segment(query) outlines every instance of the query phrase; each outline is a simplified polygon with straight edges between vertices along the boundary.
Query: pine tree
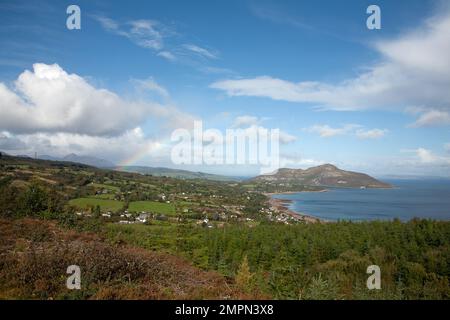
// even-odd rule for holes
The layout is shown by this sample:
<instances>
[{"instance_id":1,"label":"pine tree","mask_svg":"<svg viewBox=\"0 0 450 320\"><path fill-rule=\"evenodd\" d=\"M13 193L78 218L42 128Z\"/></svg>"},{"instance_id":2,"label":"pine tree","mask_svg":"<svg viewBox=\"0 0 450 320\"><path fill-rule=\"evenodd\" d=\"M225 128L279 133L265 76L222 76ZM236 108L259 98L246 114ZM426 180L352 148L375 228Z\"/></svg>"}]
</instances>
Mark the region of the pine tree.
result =
<instances>
[{"instance_id":1,"label":"pine tree","mask_svg":"<svg viewBox=\"0 0 450 320\"><path fill-rule=\"evenodd\" d=\"M236 284L240 289L247 292L251 291L251 281L253 277L253 275L250 271L247 255L245 255L241 264L237 272L236 279L235 277Z\"/></svg>"}]
</instances>

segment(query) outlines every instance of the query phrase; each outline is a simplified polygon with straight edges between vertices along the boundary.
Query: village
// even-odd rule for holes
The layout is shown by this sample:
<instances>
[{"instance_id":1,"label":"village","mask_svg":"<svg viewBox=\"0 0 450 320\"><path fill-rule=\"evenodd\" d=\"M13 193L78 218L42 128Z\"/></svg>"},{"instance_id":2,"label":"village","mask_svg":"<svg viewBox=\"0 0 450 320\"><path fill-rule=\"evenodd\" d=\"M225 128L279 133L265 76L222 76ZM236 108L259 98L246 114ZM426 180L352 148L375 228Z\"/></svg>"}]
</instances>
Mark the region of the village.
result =
<instances>
[{"instance_id":1,"label":"village","mask_svg":"<svg viewBox=\"0 0 450 320\"><path fill-rule=\"evenodd\" d=\"M125 200L131 196L132 192L128 191L124 193L112 185L104 185L104 188L98 188L100 184L91 183L90 186L95 189L93 195L78 199L74 199L72 203L77 209L74 213L80 217L90 217L95 216L100 217L106 221L119 224L151 224L152 222L191 223L204 228L219 228L224 227L225 223L234 222L241 222L250 224L256 220L248 216L245 212L245 205L231 205L221 204L222 195L211 194L207 196L208 201L205 201L205 196L201 194L184 192L169 194L162 193L157 195L157 198L152 200L130 201ZM108 204L113 204L118 201L125 203L120 209L112 210L108 210ZM266 215L272 221L273 214L272 209L261 208L260 215ZM288 220L280 215L278 221L283 222ZM250 201L250 195L245 198Z\"/></svg>"},{"instance_id":2,"label":"village","mask_svg":"<svg viewBox=\"0 0 450 320\"><path fill-rule=\"evenodd\" d=\"M230 205L226 200L226 196L222 194L183 191L172 193L161 193L157 194L149 200L140 200L143 198L136 198L136 191L128 191L124 186L118 187L117 181L113 184L104 184L91 182L88 186L91 194L83 198L71 200L71 203L76 206L75 215L89 217L96 216L100 217L106 221L119 224L151 224L155 222L182 223L190 223L203 228L222 228L227 223L243 223L253 227L258 220L265 220L289 225L294 223L309 222L317 222L317 220L307 216L299 215L290 210L282 201L269 197L261 199L255 213L250 213L245 204ZM254 198L262 196L258 192L248 191L241 195L242 202L249 202ZM146 190L146 186L134 183L133 186ZM121 206L113 206L120 202Z\"/></svg>"}]
</instances>

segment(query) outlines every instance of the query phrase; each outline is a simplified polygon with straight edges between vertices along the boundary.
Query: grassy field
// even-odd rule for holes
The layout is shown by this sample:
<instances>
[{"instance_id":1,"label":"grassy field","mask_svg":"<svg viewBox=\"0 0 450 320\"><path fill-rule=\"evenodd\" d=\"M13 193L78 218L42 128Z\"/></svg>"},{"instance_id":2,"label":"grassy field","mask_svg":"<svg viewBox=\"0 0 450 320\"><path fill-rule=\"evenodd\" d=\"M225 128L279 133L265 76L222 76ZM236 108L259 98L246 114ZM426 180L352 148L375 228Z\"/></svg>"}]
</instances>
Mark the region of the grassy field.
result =
<instances>
[{"instance_id":1,"label":"grassy field","mask_svg":"<svg viewBox=\"0 0 450 320\"><path fill-rule=\"evenodd\" d=\"M107 199L114 200L114 196L115 198L114 194L101 194L93 196L93 198L100 199Z\"/></svg>"},{"instance_id":2,"label":"grassy field","mask_svg":"<svg viewBox=\"0 0 450 320\"><path fill-rule=\"evenodd\" d=\"M90 206L95 206L99 205L102 211L116 211L122 208L124 204L124 203L120 201L104 199L86 198L78 198L70 201L69 200L69 204L78 207L82 209L86 209Z\"/></svg>"},{"instance_id":3,"label":"grassy field","mask_svg":"<svg viewBox=\"0 0 450 320\"><path fill-rule=\"evenodd\" d=\"M131 212L140 212L142 211L159 213L169 215L174 215L175 213L175 208L173 204L163 203L151 201L133 201L135 202L130 202L128 210Z\"/></svg>"}]
</instances>

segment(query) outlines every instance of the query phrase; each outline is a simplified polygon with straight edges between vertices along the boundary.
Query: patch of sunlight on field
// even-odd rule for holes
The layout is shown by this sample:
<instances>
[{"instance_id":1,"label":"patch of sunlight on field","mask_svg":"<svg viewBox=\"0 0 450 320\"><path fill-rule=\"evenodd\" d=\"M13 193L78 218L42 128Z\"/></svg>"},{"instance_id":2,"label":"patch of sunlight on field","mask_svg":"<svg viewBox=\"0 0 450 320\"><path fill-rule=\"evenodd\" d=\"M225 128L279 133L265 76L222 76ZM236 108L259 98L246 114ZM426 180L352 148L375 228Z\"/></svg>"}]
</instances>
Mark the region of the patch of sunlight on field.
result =
<instances>
[{"instance_id":1,"label":"patch of sunlight on field","mask_svg":"<svg viewBox=\"0 0 450 320\"><path fill-rule=\"evenodd\" d=\"M128 210L131 212L142 212L142 211L159 213L169 215L174 215L175 213L175 208L173 204L150 201L133 201L135 202L130 202Z\"/></svg>"},{"instance_id":2,"label":"patch of sunlight on field","mask_svg":"<svg viewBox=\"0 0 450 320\"><path fill-rule=\"evenodd\" d=\"M94 199L107 199L114 200L114 197L116 197L112 194L101 194L93 196Z\"/></svg>"}]
</instances>

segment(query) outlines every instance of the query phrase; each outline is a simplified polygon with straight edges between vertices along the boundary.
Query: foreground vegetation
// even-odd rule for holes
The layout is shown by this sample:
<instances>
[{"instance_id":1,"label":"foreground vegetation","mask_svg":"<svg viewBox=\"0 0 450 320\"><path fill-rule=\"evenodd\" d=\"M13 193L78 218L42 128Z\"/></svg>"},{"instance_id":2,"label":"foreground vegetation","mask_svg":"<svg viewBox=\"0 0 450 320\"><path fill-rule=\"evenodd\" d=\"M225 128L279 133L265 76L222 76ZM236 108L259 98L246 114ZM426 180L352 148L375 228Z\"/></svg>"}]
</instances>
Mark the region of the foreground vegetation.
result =
<instances>
[{"instance_id":1,"label":"foreground vegetation","mask_svg":"<svg viewBox=\"0 0 450 320\"><path fill-rule=\"evenodd\" d=\"M300 224L289 226L272 224L262 224L253 228L238 225L234 225L221 229L202 229L185 226L157 225L145 226L129 226L111 225L107 227L109 240L128 243L152 250L163 250L186 257L204 270L215 270L232 279L241 279L239 284L241 289L253 294L265 294L277 299L364 299L368 298L387 299L450 299L450 292L448 280L450 275L450 223L421 220L414 220L404 224L400 221L356 223L344 222L325 224ZM368 291L366 285L367 276L366 271L368 266L374 264L381 267L382 290Z\"/></svg>"},{"instance_id":2,"label":"foreground vegetation","mask_svg":"<svg viewBox=\"0 0 450 320\"><path fill-rule=\"evenodd\" d=\"M231 289L223 277L213 272L202 271L190 265L187 261L168 254L153 252L124 245L112 245L96 234L81 232L75 232L57 227L54 222L25 218L26 219L11 220L0 219L0 299L162 299L222 299L232 297L237 298L245 296ZM65 284L67 276L66 270L69 265L77 265L82 269L81 290L68 290Z\"/></svg>"},{"instance_id":3,"label":"foreground vegetation","mask_svg":"<svg viewBox=\"0 0 450 320\"><path fill-rule=\"evenodd\" d=\"M101 170L81 165L12 158L0 159L0 298L55 299L125 299L129 298L144 299L176 298L187 299L267 298L278 299L450 299L450 222L424 220L351 223L345 222L313 224L278 222L267 207L264 195L242 184L196 180L183 180ZM65 288L66 268L74 263L82 268L82 290L71 291ZM381 290L368 290L366 268L374 264L381 267ZM154 214L147 222L135 223L134 215L144 211ZM127 218L128 224L118 223Z\"/></svg>"}]
</instances>

